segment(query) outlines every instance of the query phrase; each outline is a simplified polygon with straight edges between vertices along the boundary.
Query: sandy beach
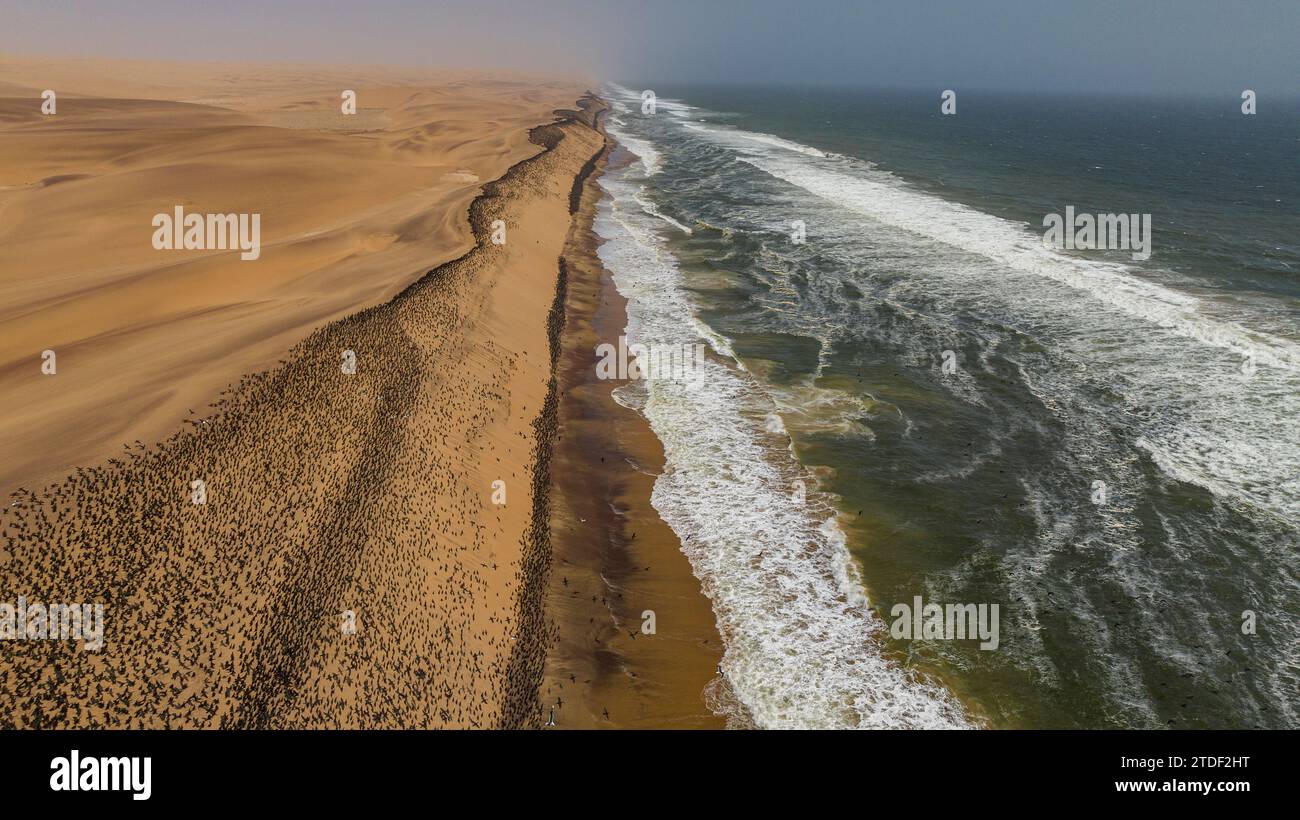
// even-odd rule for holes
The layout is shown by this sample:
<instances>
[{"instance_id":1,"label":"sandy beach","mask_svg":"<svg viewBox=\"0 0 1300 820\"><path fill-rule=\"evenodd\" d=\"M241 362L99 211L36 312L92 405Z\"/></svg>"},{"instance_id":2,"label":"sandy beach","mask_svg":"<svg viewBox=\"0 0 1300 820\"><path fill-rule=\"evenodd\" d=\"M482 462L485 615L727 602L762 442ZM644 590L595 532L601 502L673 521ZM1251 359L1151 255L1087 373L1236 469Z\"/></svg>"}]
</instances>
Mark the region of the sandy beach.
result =
<instances>
[{"instance_id":1,"label":"sandy beach","mask_svg":"<svg viewBox=\"0 0 1300 820\"><path fill-rule=\"evenodd\" d=\"M558 728L722 728L725 722L707 707L706 696L725 696L726 683L716 675L722 649L711 609L672 530L659 517L649 502L655 477L663 468L663 449L642 416L613 400L612 391L627 382L597 379L595 349L603 341L616 340L626 329L625 303L600 263L592 223L600 192L595 181L609 159L607 149L586 188L565 249L566 321L557 373L560 390L556 443L552 458L551 530L553 562L546 605L556 622L556 634L540 699L547 718Z\"/></svg>"}]
</instances>

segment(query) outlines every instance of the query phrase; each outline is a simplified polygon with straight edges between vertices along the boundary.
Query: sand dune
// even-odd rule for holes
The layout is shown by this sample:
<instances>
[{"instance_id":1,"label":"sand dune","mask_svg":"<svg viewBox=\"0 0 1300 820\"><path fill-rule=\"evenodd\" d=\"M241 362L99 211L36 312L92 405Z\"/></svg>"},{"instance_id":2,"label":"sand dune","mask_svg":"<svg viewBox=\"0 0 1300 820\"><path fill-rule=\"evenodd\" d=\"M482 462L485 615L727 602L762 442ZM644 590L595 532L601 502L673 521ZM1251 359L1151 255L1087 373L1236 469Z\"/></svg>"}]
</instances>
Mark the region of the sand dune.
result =
<instances>
[{"instance_id":1,"label":"sand dune","mask_svg":"<svg viewBox=\"0 0 1300 820\"><path fill-rule=\"evenodd\" d=\"M384 130L357 135L248 123L267 112L171 102L61 99L57 122L35 120L6 100L3 139L24 148L5 161L0 268L5 351L26 348L0 369L0 389L15 398L1 438L6 479L30 487L3 510L0 580L11 595L44 602L98 602L104 604L104 647L90 652L69 641L7 640L0 663L0 713L6 726L537 726L536 694L549 638L545 617L547 448L554 422L555 293L576 178L604 144L587 114L531 129L574 101L556 86L458 80L436 90L389 88ZM148 217L171 204L163 191L194 210L260 210L264 219L262 258L240 263L234 253L153 252ZM57 375L39 375L40 348L59 350ZM479 180L506 170L463 215ZM509 226L506 245L488 241L498 218ZM160 136L156 123L175 116L179 131ZM356 373L342 372L343 352L355 352ZM509 493L503 506L491 500L498 479ZM204 503L193 503L194 480L204 481ZM428 273L427 260L457 257Z\"/></svg>"},{"instance_id":2,"label":"sand dune","mask_svg":"<svg viewBox=\"0 0 1300 820\"><path fill-rule=\"evenodd\" d=\"M526 132L582 93L576 85L404 70L237 66L3 59L0 70L0 261L0 389L10 410L0 421L0 492L40 486L81 465L96 464L129 440L157 441L232 380L274 364L282 352L323 323L390 298L428 269L464 253L471 245L465 211L481 185L537 151ZM261 214L261 257L249 262L229 251L153 249L151 218L179 205L188 212ZM56 116L42 116L39 95L45 87L58 92ZM342 89L357 91L358 115L344 117L339 108ZM56 351L57 375L41 374L41 353Z\"/></svg>"}]
</instances>

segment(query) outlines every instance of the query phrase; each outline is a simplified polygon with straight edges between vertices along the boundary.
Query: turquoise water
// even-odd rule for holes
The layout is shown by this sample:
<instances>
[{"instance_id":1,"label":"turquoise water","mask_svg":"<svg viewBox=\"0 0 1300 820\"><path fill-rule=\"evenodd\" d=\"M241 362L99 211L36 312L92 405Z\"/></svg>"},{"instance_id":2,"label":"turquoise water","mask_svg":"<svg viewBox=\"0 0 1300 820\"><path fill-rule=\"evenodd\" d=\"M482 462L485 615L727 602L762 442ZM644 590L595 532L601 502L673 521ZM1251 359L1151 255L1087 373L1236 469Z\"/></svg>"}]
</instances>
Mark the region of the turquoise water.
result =
<instances>
[{"instance_id":1,"label":"turquoise water","mask_svg":"<svg viewBox=\"0 0 1300 820\"><path fill-rule=\"evenodd\" d=\"M941 116L936 94L771 89L661 88L655 114L642 114L639 93L613 85L610 130L636 162L608 175L601 219L602 255L630 300L629 340L708 341L717 356L714 380L697 389L651 384L633 397L666 445L670 473L657 484L654 504L679 534L720 620L731 686L759 725L1119 727L1294 727L1300 695L1300 585L1296 522L1300 513L1300 233L1300 102L1262 100L1258 116L1242 116L1239 100L1054 98L959 94L957 116ZM1151 214L1152 256L1136 262L1127 250L1063 251L1042 246L1042 219L1071 205L1077 212ZM983 651L976 640L891 638L894 605L926 602L999 606L999 646ZM795 221L804 223L806 243L792 241Z\"/></svg>"}]
</instances>

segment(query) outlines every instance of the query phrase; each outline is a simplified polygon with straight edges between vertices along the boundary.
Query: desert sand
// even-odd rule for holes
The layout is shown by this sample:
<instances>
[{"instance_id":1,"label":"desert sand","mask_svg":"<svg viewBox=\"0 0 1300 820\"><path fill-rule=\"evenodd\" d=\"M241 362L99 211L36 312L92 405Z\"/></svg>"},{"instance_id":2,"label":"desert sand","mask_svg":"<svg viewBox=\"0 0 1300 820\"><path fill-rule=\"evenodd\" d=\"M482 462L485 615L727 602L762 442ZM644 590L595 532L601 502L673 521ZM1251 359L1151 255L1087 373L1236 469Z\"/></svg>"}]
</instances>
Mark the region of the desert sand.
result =
<instances>
[{"instance_id":1,"label":"desert sand","mask_svg":"<svg viewBox=\"0 0 1300 820\"><path fill-rule=\"evenodd\" d=\"M0 282L4 362L0 382L9 409L0 432L5 483L22 485L1 516L0 580L11 599L104 604L104 647L92 652L68 640L12 640L0 646L0 718L5 726L262 727L477 727L541 725L537 695L551 633L545 612L549 450L556 419L555 366L563 309L559 261L584 175L603 146L590 99L571 111L582 90L562 83L451 78L424 89L376 73L369 84L300 70L118 68L101 66L85 82L7 61L0 66L5 153L0 201ZM148 219L178 203L190 211L261 212L262 258L239 262L236 252L154 252ZM340 86L357 88L359 110L375 107L358 132L332 124ZM65 85L55 117L41 119L35 88ZM45 347L59 352L57 374L42 375L39 355ZM505 244L491 242L497 219L506 224ZM356 372L340 366L351 351Z\"/></svg>"},{"instance_id":2,"label":"desert sand","mask_svg":"<svg viewBox=\"0 0 1300 820\"><path fill-rule=\"evenodd\" d=\"M239 376L271 367L289 347L331 320L386 301L433 267L464 254L473 244L465 212L482 185L538 150L528 139L528 128L550 120L554 109L571 107L584 90L579 84L402 69L166 64L124 61L0 58L0 351L0 388L7 410L0 418L0 496L52 482L78 466L94 465L132 441L157 442ZM179 206L198 213L261 213L261 257L248 262L228 251L153 249L151 218ZM56 114L42 115L41 91L56 91ZM356 91L357 114L341 113L341 94ZM44 350L56 352L56 376L41 373Z\"/></svg>"}]
</instances>

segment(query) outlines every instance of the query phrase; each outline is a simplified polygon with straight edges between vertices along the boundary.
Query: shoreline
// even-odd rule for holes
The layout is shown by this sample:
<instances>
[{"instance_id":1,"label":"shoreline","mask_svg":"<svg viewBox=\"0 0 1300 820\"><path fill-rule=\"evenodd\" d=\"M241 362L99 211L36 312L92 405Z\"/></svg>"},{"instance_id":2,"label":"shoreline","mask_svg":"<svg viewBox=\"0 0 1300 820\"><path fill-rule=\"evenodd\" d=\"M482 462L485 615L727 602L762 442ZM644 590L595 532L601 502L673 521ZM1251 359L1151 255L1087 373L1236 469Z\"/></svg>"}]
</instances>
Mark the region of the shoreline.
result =
<instances>
[{"instance_id":1,"label":"shoreline","mask_svg":"<svg viewBox=\"0 0 1300 820\"><path fill-rule=\"evenodd\" d=\"M593 173L575 199L579 204L562 259L567 275L564 320L556 371L559 389L555 441L551 457L551 572L547 587L547 610L555 625L543 686L538 694L542 726L552 722L558 728L724 728L727 722L706 706L707 691L722 683L716 672L723 648L709 600L705 597L674 532L660 518L649 501L655 478L664 468L664 451L639 412L616 403L611 393L624 382L598 380L593 350L598 343L617 340L626 327L625 301L596 256L600 241L592 226L601 192L596 180L608 165L615 142L606 135L604 149L594 162ZM654 612L654 634L643 631L647 611Z\"/></svg>"}]
</instances>

